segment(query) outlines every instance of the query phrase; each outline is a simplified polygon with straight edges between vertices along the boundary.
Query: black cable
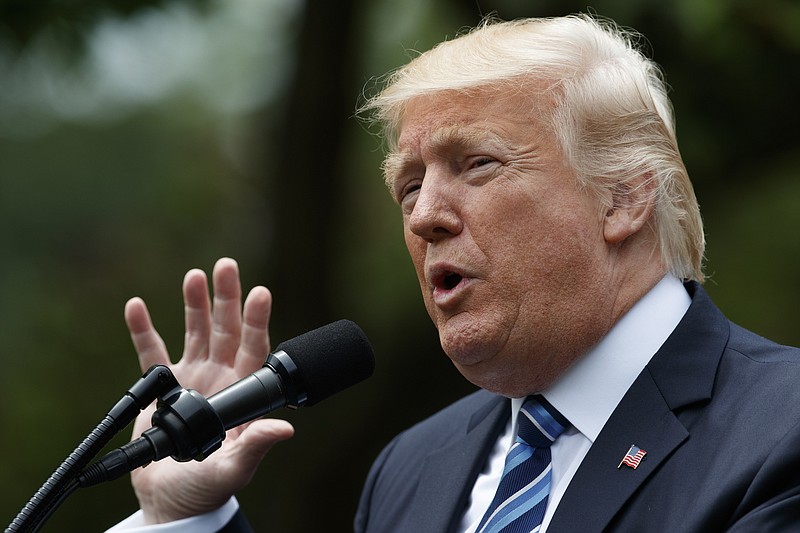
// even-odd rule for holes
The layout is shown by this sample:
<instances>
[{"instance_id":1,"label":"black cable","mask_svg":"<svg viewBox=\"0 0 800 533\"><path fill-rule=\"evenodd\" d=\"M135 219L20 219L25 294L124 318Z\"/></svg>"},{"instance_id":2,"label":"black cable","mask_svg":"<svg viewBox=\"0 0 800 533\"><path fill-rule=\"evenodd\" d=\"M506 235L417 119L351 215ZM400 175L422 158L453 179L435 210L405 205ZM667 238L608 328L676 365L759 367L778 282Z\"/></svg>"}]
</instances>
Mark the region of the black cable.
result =
<instances>
[{"instance_id":1,"label":"black cable","mask_svg":"<svg viewBox=\"0 0 800 533\"><path fill-rule=\"evenodd\" d=\"M76 491L80 486L76 479L68 483L60 493L57 498L54 499L53 504L49 507L47 511L43 512L40 519L34 529L31 530L31 533L35 533L39 531L44 524L50 517L70 495Z\"/></svg>"}]
</instances>

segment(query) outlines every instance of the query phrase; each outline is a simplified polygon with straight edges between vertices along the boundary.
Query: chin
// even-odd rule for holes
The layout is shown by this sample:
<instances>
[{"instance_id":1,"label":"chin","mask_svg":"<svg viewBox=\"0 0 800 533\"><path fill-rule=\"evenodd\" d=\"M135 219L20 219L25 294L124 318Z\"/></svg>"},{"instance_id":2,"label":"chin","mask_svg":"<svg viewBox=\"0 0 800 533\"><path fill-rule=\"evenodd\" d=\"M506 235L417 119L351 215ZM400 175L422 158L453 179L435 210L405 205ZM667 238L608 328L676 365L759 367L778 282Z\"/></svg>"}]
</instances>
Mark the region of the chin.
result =
<instances>
[{"instance_id":1,"label":"chin","mask_svg":"<svg viewBox=\"0 0 800 533\"><path fill-rule=\"evenodd\" d=\"M450 359L457 365L466 367L491 363L502 352L507 340L503 333L496 330L491 322L484 320L475 320L469 313L460 313L441 322L437 326L441 346Z\"/></svg>"}]
</instances>

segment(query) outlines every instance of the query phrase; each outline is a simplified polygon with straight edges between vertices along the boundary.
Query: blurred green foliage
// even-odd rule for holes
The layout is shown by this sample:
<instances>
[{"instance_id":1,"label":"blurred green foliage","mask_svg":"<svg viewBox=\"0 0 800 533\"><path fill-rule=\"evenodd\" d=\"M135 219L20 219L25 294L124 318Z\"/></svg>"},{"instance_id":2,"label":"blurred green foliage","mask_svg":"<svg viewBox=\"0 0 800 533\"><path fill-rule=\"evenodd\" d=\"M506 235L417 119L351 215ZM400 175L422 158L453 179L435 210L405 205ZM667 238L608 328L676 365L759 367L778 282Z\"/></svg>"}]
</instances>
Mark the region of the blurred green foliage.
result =
<instances>
[{"instance_id":1,"label":"blurred green foliage","mask_svg":"<svg viewBox=\"0 0 800 533\"><path fill-rule=\"evenodd\" d=\"M0 520L7 522L140 374L122 319L123 302L135 295L143 296L175 359L182 345L181 278L190 267L211 268L215 259L226 254L240 261L244 286L266 284L276 296L272 335L276 342L336 318L349 317L365 328L379 356L375 378L310 410L285 414L297 427L296 438L272 451L250 487L239 496L257 529L290 532L349 530L361 485L372 459L392 435L471 389L441 354L434 329L428 321L402 241L399 215L382 186L379 170L381 144L353 115L360 96L373 79L493 11L501 18L560 15L588 9L578 1L442 0L211 2L156 1L78 2L67 12L62 1L0 2L0 364L0 412L3 497ZM732 320L781 342L800 344L797 322L800 208L799 147L800 6L792 0L597 0L592 10L642 32L672 87L681 145L704 212L708 236L707 289ZM112 525L137 507L128 483L123 480L77 493L56 514L43 531L96 531ZM305 512L314 500L317 513Z\"/></svg>"}]
</instances>

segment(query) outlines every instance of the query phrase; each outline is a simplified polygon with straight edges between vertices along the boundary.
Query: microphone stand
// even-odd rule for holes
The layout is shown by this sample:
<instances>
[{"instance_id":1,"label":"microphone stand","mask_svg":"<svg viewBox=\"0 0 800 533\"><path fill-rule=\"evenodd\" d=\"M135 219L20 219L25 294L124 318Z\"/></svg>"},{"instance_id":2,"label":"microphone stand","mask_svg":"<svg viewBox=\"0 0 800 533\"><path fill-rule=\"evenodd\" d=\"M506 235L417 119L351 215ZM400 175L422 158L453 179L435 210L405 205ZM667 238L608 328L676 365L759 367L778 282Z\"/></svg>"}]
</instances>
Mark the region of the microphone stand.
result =
<instances>
[{"instance_id":1,"label":"microphone stand","mask_svg":"<svg viewBox=\"0 0 800 533\"><path fill-rule=\"evenodd\" d=\"M62 463L27 503L5 530L6 533L36 532L66 498L79 487L78 477L92 458L118 433L133 421L140 412L158 398L167 397L179 398L186 391L181 388L171 371L164 365L155 365L148 370L126 393L114 406L95 428Z\"/></svg>"},{"instance_id":2,"label":"microphone stand","mask_svg":"<svg viewBox=\"0 0 800 533\"><path fill-rule=\"evenodd\" d=\"M168 457L180 462L186 462L192 460L201 461L219 448L226 435L226 428L217 412L208 400L195 390L176 388L159 397L158 407L152 417L152 427L143 432L142 436L108 453L102 458L82 471L77 480L79 485L83 488L119 478L137 468Z\"/></svg>"}]
</instances>

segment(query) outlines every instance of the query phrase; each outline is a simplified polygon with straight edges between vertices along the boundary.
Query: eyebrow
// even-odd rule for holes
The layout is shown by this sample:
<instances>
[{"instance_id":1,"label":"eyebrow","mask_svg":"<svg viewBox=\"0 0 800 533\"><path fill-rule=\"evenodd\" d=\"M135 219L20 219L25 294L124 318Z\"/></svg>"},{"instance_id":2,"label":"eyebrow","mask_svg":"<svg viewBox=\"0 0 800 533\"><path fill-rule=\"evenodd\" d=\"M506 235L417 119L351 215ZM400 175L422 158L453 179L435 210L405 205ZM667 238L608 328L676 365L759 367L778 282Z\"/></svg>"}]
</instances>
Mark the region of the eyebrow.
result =
<instances>
[{"instance_id":1,"label":"eyebrow","mask_svg":"<svg viewBox=\"0 0 800 533\"><path fill-rule=\"evenodd\" d=\"M501 136L489 130L471 130L458 127L445 127L432 133L427 143L431 151L438 154L461 150L475 149L480 143L487 142L499 147L504 147L508 145ZM393 151L386 155L382 164L385 184L392 191L397 180L412 167L419 164L416 157L410 151Z\"/></svg>"},{"instance_id":2,"label":"eyebrow","mask_svg":"<svg viewBox=\"0 0 800 533\"><path fill-rule=\"evenodd\" d=\"M395 152L388 153L385 157L381 167L383 171L384 181L390 192L394 193L394 186L399 177L406 172L413 165L414 157L408 152Z\"/></svg>"}]
</instances>

